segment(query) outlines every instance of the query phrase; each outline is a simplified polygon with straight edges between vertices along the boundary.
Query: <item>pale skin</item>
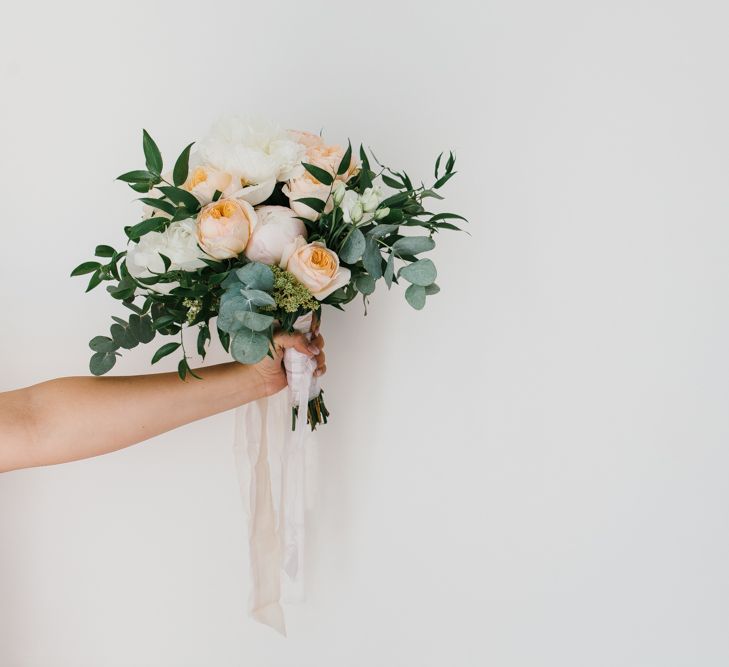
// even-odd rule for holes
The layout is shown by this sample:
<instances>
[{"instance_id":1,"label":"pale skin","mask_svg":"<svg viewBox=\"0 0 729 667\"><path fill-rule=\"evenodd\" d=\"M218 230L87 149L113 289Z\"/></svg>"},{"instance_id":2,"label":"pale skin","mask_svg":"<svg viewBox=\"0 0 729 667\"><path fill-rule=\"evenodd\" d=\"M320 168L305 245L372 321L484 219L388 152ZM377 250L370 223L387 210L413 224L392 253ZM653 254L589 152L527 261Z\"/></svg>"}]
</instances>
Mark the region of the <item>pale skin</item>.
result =
<instances>
[{"instance_id":1,"label":"pale skin","mask_svg":"<svg viewBox=\"0 0 729 667\"><path fill-rule=\"evenodd\" d=\"M55 379L22 389L0 393L0 472L31 467L62 463L100 455L124 448L180 426L276 393L286 386L286 375L281 363L284 349L293 348L316 359L318 377L326 371L323 339L315 326L311 342L302 334L277 333L274 337L274 355L250 367L231 362L195 370L202 380L189 378L183 383L175 373L106 377L71 377Z\"/></svg>"}]
</instances>

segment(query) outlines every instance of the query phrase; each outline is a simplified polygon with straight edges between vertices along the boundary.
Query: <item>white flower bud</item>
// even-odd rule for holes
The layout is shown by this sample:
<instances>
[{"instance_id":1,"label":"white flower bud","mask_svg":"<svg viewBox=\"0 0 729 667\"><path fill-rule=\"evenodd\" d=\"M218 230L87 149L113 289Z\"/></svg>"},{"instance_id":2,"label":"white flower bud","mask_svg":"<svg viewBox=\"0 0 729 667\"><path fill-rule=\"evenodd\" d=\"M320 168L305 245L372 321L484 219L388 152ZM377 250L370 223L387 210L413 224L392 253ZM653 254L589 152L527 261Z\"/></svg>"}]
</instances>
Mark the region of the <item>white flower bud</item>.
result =
<instances>
[{"instance_id":1,"label":"white flower bud","mask_svg":"<svg viewBox=\"0 0 729 667\"><path fill-rule=\"evenodd\" d=\"M386 217L390 214L390 209L386 207L381 209L380 209L376 212L374 216L376 220L380 220Z\"/></svg>"},{"instance_id":2,"label":"white flower bud","mask_svg":"<svg viewBox=\"0 0 729 667\"><path fill-rule=\"evenodd\" d=\"M332 191L332 196L333 202L335 206L339 206L343 200L345 195L346 189L345 184L341 181L336 181L333 186Z\"/></svg>"},{"instance_id":3,"label":"white flower bud","mask_svg":"<svg viewBox=\"0 0 729 667\"><path fill-rule=\"evenodd\" d=\"M365 190L361 197L362 206L365 212L370 212L376 209L380 201L380 193L378 188L370 187Z\"/></svg>"},{"instance_id":4,"label":"white flower bud","mask_svg":"<svg viewBox=\"0 0 729 667\"><path fill-rule=\"evenodd\" d=\"M356 224L362 219L364 211L363 212L363 207L360 201L356 201L350 210L350 216L352 223Z\"/></svg>"}]
</instances>

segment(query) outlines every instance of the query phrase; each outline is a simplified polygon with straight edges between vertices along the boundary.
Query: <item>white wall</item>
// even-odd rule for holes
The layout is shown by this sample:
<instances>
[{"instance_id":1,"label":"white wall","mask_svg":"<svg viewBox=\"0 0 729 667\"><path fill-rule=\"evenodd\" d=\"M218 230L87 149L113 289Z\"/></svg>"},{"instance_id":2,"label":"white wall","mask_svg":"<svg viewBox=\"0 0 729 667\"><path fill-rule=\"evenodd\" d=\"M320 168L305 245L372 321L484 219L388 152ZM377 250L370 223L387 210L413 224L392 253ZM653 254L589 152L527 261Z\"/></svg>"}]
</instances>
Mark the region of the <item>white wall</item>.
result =
<instances>
[{"instance_id":1,"label":"white wall","mask_svg":"<svg viewBox=\"0 0 729 667\"><path fill-rule=\"evenodd\" d=\"M100 242L122 243L121 227L135 215L131 194L113 176L141 164L140 127L148 127L170 157L222 112L252 110L341 139L366 140L381 158L426 178L435 153L451 146L458 150L461 172L448 188L449 206L470 215L472 236L443 236L435 253L443 292L418 314L396 293L377 293L365 321L359 305L325 316L329 370L325 385L335 418L319 437L319 505L310 523L310 601L289 615L290 639L284 640L245 617L248 582L243 520L231 453L232 413L220 415L101 459L0 476L0 664L4 667L370 666L381 665L535 667L725 665L729 662L728 620L729 326L729 109L725 2L451 2L444 3L178 2L16 3L0 24L1 363L0 390L87 371L87 340L106 329L114 304L102 291L83 295L83 281L66 276ZM145 373L151 348L128 353L114 372Z\"/></svg>"}]
</instances>

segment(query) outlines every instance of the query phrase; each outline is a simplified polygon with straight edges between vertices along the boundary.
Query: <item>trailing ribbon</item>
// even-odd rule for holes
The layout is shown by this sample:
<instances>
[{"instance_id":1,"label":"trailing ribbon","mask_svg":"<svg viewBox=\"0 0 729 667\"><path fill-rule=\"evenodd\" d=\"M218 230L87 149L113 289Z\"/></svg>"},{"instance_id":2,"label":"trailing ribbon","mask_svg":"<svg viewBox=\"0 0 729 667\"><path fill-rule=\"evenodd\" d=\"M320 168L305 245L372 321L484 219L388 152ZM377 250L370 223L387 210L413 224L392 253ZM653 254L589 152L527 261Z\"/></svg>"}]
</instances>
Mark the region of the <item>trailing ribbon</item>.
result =
<instances>
[{"instance_id":1,"label":"trailing ribbon","mask_svg":"<svg viewBox=\"0 0 729 667\"><path fill-rule=\"evenodd\" d=\"M248 508L250 566L252 582L249 610L252 617L286 635L285 620L281 602L301 602L304 597L304 577L306 465L307 442L311 436L307 423L307 405L320 391L318 379L312 376L317 364L313 358L289 348L284 351L284 365L287 374L288 390L237 408L234 449L242 499ZM311 314L298 319L294 327L310 336L311 318ZM298 413L292 430L292 409L298 405Z\"/></svg>"}]
</instances>

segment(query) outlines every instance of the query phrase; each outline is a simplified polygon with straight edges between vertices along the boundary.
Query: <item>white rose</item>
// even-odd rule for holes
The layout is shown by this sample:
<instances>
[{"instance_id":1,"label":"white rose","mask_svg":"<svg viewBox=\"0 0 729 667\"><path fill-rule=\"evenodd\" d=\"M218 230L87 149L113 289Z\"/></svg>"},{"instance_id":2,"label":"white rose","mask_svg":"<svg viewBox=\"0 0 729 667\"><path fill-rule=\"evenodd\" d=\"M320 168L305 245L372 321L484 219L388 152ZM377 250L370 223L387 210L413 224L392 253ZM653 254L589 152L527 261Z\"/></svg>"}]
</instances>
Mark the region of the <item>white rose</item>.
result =
<instances>
[{"instance_id":1,"label":"white rose","mask_svg":"<svg viewBox=\"0 0 729 667\"><path fill-rule=\"evenodd\" d=\"M197 146L203 160L219 170L238 175L242 180L244 186L256 185L275 180L288 180L302 174L303 168L300 164L305 154L306 148L294 140L291 134L274 123L260 119L234 116L219 120L214 124L209 134Z\"/></svg>"},{"instance_id":2,"label":"white rose","mask_svg":"<svg viewBox=\"0 0 729 667\"><path fill-rule=\"evenodd\" d=\"M380 189L376 187L368 187L361 196L360 199L364 212L370 212L376 209L382 199L382 194Z\"/></svg>"},{"instance_id":3,"label":"white rose","mask_svg":"<svg viewBox=\"0 0 729 667\"><path fill-rule=\"evenodd\" d=\"M172 261L169 270L193 271L206 265L201 258L209 258L198 246L196 236L196 222L192 218L171 223L164 232L150 232L141 237L138 243L131 246L127 252L126 261L127 268L132 276L138 278L146 278L165 272L165 266L160 254L164 255ZM167 293L177 286L177 283L159 283L148 287L152 290L163 293Z\"/></svg>"},{"instance_id":4,"label":"white rose","mask_svg":"<svg viewBox=\"0 0 729 667\"><path fill-rule=\"evenodd\" d=\"M304 224L292 209L282 206L263 206L256 209L258 223L245 249L245 254L248 259L271 265L280 263L285 252L298 236L306 238L306 229Z\"/></svg>"}]
</instances>

